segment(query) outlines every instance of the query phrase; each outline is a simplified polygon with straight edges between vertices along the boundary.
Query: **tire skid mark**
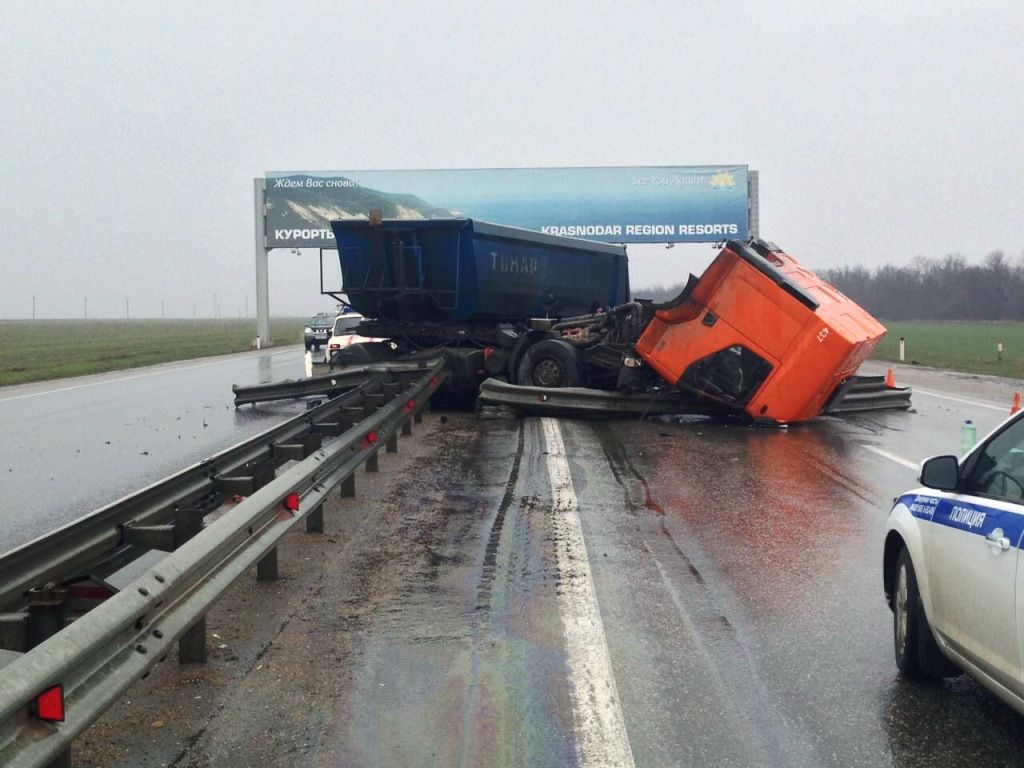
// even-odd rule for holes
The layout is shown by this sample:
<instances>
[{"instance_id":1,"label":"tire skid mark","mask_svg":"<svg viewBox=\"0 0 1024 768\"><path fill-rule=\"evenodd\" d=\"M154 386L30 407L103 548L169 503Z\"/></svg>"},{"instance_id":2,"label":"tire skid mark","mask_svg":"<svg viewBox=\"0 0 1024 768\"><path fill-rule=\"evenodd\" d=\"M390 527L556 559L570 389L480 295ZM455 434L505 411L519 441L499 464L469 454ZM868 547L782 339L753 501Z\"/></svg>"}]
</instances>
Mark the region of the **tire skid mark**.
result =
<instances>
[{"instance_id":1,"label":"tire skid mark","mask_svg":"<svg viewBox=\"0 0 1024 768\"><path fill-rule=\"evenodd\" d=\"M651 505L652 495L646 479L630 460L620 440L608 426L603 424L594 426L613 474L622 486L627 507L635 514L645 508L657 516L640 522L641 545L650 558L677 613L687 630L733 722L733 733L742 737L750 766L799 765L817 765L821 763L801 727L790 721L761 679L751 648L757 642L742 631L743 623L729 618L730 613L740 614L740 609L729 610L734 598L706 578L697 563L705 566L708 573L713 571L697 544L691 546L678 539L679 528L673 516L674 536L660 505ZM620 478L629 475L644 492L644 504L637 503L637 489ZM683 572L676 563L680 563L690 578L680 578Z\"/></svg>"},{"instance_id":2,"label":"tire skid mark","mask_svg":"<svg viewBox=\"0 0 1024 768\"><path fill-rule=\"evenodd\" d=\"M525 447L525 436L523 420L519 420L517 447L503 495L490 527L479 577L475 607L477 614L474 627L469 685L462 721L461 740L458 765L462 768L470 765L473 733L472 720L479 701L481 677L481 658L489 624L492 593L497 569L497 560L501 537L507 514L514 501Z\"/></svg>"}]
</instances>

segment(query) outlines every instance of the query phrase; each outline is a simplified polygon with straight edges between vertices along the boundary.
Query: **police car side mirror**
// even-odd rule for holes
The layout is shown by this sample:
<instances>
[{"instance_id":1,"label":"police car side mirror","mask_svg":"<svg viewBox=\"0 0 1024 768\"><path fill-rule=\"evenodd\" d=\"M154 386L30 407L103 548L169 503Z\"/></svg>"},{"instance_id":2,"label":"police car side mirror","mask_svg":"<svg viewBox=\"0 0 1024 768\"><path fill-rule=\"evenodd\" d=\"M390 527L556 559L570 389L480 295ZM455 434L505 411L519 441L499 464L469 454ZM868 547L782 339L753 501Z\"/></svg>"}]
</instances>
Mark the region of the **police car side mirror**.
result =
<instances>
[{"instance_id":1,"label":"police car side mirror","mask_svg":"<svg viewBox=\"0 0 1024 768\"><path fill-rule=\"evenodd\" d=\"M951 455L931 457L923 462L919 481L926 487L938 490L949 491L955 491L959 483L959 466L958 457Z\"/></svg>"}]
</instances>

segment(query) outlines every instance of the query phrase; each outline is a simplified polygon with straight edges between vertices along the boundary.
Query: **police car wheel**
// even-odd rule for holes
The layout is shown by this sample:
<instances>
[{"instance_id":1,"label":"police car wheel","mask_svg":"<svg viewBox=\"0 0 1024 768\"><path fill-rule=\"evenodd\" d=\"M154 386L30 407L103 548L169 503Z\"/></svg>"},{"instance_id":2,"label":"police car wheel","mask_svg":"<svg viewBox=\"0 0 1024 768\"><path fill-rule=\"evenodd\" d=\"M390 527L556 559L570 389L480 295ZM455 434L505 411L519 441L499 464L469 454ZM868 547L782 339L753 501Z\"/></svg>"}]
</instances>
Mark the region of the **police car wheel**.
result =
<instances>
[{"instance_id":1,"label":"police car wheel","mask_svg":"<svg viewBox=\"0 0 1024 768\"><path fill-rule=\"evenodd\" d=\"M952 668L937 646L928 623L920 598L915 572L908 551L904 547L898 557L892 597L894 646L897 668L906 677L912 679L937 678L952 672Z\"/></svg>"}]
</instances>

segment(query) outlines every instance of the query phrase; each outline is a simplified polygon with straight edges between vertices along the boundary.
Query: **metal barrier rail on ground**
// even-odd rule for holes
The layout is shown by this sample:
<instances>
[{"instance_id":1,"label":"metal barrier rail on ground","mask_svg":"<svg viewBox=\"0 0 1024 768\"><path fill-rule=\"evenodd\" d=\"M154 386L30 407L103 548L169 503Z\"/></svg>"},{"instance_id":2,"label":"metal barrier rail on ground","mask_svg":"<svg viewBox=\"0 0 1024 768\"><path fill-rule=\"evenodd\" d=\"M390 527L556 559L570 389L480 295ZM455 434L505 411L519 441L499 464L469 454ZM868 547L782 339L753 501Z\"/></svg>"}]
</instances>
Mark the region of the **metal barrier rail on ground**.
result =
<instances>
[{"instance_id":1,"label":"metal barrier rail on ground","mask_svg":"<svg viewBox=\"0 0 1024 768\"><path fill-rule=\"evenodd\" d=\"M381 363L362 366L352 366L341 369L331 374L296 380L287 380L254 385L234 385L232 389L234 393L236 406L253 403L302 398L314 396L332 396L344 391L364 384L382 375L396 376L405 373L415 374L432 361L427 361Z\"/></svg>"}]
</instances>

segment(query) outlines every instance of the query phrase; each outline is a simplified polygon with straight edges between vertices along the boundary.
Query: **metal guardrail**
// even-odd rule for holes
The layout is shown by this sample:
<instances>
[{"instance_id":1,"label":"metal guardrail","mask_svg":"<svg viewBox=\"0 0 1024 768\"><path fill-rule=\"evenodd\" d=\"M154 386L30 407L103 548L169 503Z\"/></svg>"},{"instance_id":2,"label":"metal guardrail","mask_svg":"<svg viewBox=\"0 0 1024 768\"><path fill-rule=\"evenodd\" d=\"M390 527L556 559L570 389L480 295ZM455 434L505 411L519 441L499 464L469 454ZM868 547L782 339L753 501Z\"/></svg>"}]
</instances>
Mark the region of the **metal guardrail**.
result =
<instances>
[{"instance_id":1,"label":"metal guardrail","mask_svg":"<svg viewBox=\"0 0 1024 768\"><path fill-rule=\"evenodd\" d=\"M481 385L477 402L479 406L504 406L520 414L578 417L617 417L690 414L695 415L735 415L735 410L684 393L670 391L656 394L638 393L629 394L585 388L549 388L515 385L489 378ZM844 390L825 412L830 414L897 409L908 409L911 405L911 391L909 387L887 387L883 376L859 376L852 378Z\"/></svg>"},{"instance_id":2,"label":"metal guardrail","mask_svg":"<svg viewBox=\"0 0 1024 768\"><path fill-rule=\"evenodd\" d=\"M378 376L387 375L414 374L421 370L430 361L417 361L413 362L393 362L347 367L330 374L300 379L245 386L233 385L236 406L254 403L317 396L332 396L344 391L360 386Z\"/></svg>"},{"instance_id":3,"label":"metal guardrail","mask_svg":"<svg viewBox=\"0 0 1024 768\"><path fill-rule=\"evenodd\" d=\"M825 413L832 415L840 415L846 413L886 410L905 410L911 407L912 388L908 387L887 387L885 375L859 375L852 378L844 393L833 403L828 406Z\"/></svg>"},{"instance_id":4,"label":"metal guardrail","mask_svg":"<svg viewBox=\"0 0 1024 768\"><path fill-rule=\"evenodd\" d=\"M381 390L387 378L383 373L376 373L359 389L332 400L147 487L0 556L0 611L10 611L19 607L29 589L83 575L107 576L153 548L134 543L148 535L174 539L175 530L160 529L156 526L190 527L202 523L194 519L213 511L229 496L246 491L246 480L290 458L302 458L317 447L305 437L325 429L324 424L337 425L337 416L347 408L362 404L368 393Z\"/></svg>"},{"instance_id":5,"label":"metal guardrail","mask_svg":"<svg viewBox=\"0 0 1024 768\"><path fill-rule=\"evenodd\" d=\"M693 414L726 414L734 412L712 402L699 399L680 392L670 391L655 394L639 393L626 394L618 392L584 388L550 388L516 385L494 379L487 379L481 385L477 403L482 406L505 406L519 413L537 415L619 418L626 416Z\"/></svg>"},{"instance_id":6,"label":"metal guardrail","mask_svg":"<svg viewBox=\"0 0 1024 768\"><path fill-rule=\"evenodd\" d=\"M273 555L282 537L307 516L319 510L328 493L393 440L448 375L441 362L429 366L414 383L335 440L273 479L159 562L136 581L3 669L3 686L0 692L0 764L14 768L44 765L66 753L73 739L85 730L134 682L166 656L173 644L202 619L216 599L249 568ZM30 708L37 695L57 684L64 686L65 722L44 722L31 716ZM282 505L283 499L296 492L301 494L297 512L289 513Z\"/></svg>"}]
</instances>

